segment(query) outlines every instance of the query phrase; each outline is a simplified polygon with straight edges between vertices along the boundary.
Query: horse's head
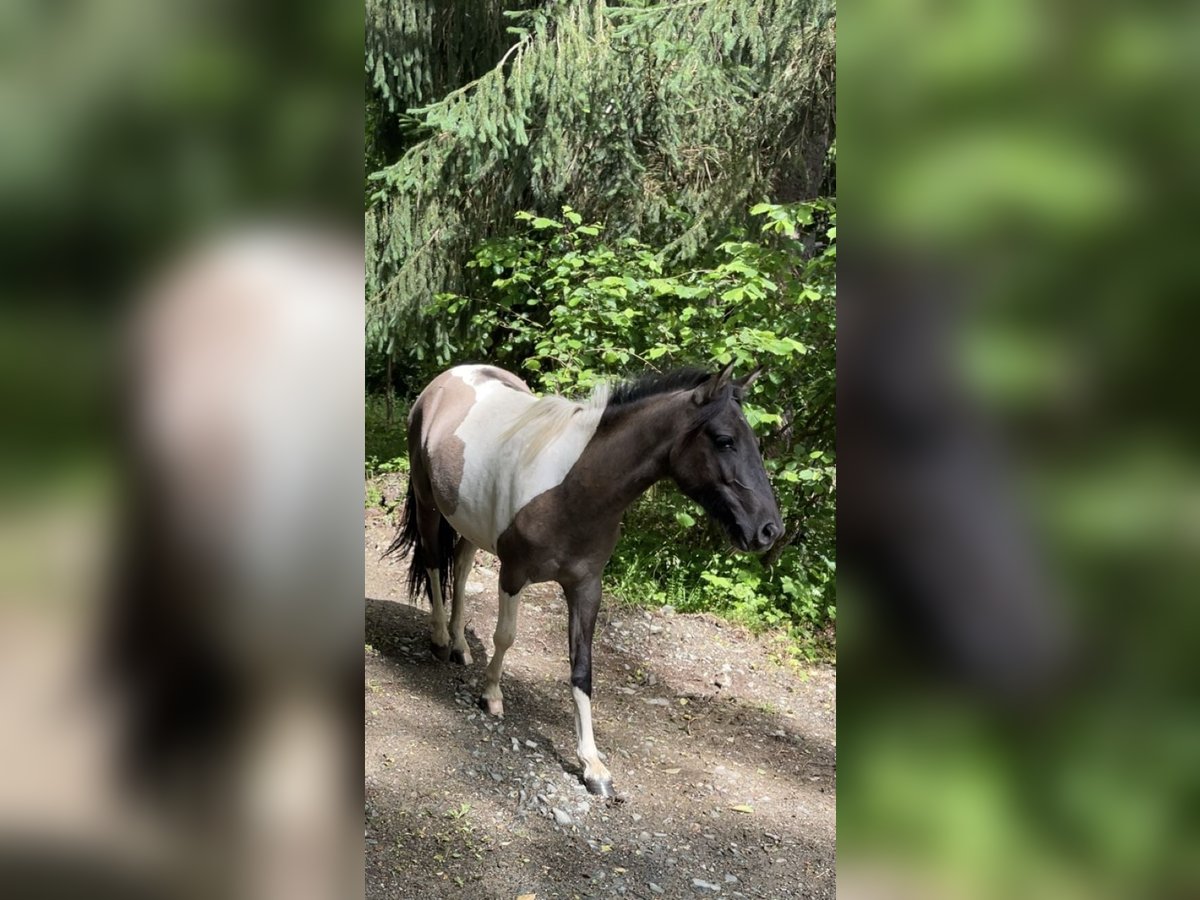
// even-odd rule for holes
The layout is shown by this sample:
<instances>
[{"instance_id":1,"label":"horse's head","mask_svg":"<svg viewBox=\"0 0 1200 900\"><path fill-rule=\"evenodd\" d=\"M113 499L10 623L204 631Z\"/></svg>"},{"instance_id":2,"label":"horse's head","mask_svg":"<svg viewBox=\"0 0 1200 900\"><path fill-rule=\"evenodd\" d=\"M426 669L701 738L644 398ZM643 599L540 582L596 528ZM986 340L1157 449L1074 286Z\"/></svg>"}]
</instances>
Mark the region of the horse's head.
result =
<instances>
[{"instance_id":1,"label":"horse's head","mask_svg":"<svg viewBox=\"0 0 1200 900\"><path fill-rule=\"evenodd\" d=\"M691 427L685 429L672 449L670 457L671 475L684 493L697 502L722 526L735 546L744 551L764 552L781 536L783 527L777 503L768 480L755 436L741 409L741 401L745 390L760 373L760 369L739 380L731 380L732 363L722 371L691 391L688 411Z\"/></svg>"}]
</instances>

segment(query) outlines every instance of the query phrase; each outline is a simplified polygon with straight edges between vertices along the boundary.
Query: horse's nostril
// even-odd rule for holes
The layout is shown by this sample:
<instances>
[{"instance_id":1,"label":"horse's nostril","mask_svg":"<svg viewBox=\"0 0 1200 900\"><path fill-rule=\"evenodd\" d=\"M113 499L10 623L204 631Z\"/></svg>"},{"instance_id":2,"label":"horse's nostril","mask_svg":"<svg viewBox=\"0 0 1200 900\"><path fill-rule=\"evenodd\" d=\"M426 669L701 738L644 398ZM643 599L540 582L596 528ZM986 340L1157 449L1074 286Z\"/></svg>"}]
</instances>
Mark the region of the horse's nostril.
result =
<instances>
[{"instance_id":1,"label":"horse's nostril","mask_svg":"<svg viewBox=\"0 0 1200 900\"><path fill-rule=\"evenodd\" d=\"M761 528L760 532L761 540L768 543L774 540L778 533L777 527L771 523L767 523Z\"/></svg>"}]
</instances>

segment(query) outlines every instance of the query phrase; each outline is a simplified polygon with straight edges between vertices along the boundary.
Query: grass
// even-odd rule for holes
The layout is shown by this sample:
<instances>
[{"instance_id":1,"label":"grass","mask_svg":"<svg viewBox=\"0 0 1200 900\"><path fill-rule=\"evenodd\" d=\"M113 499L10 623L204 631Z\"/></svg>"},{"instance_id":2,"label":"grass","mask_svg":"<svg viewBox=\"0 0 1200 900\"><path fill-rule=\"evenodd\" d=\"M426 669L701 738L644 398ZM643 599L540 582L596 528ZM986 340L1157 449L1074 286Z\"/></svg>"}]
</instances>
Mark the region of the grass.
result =
<instances>
[{"instance_id":1,"label":"grass","mask_svg":"<svg viewBox=\"0 0 1200 900\"><path fill-rule=\"evenodd\" d=\"M388 470L379 468L385 465L403 466L403 471L407 471L407 451L405 429L408 407L397 404L393 410L392 421L388 422L385 399L378 396L367 396L365 408L365 455L368 477Z\"/></svg>"}]
</instances>

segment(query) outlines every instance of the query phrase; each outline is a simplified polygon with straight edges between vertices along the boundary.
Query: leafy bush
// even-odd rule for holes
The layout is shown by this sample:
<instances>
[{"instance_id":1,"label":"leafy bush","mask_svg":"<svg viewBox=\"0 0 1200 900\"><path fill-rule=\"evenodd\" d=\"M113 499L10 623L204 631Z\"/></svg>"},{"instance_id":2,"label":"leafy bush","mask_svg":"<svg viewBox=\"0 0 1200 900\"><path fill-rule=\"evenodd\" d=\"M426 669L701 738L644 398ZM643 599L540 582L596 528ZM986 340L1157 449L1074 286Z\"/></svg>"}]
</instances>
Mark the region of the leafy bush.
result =
<instances>
[{"instance_id":1,"label":"leafy bush","mask_svg":"<svg viewBox=\"0 0 1200 900\"><path fill-rule=\"evenodd\" d=\"M658 486L627 514L624 535L608 571L610 585L630 599L722 612L755 626L787 626L810 638L830 635L834 619L834 387L836 216L832 202L819 201L785 205L763 203L751 209L759 233L735 233L699 264L673 265L665 252L626 236L607 241L602 224L585 222L571 207L563 207L561 220L520 212L525 228L514 235L483 243L468 264L491 284L474 295L440 294L426 311L447 325L441 346L422 348L427 377L456 362L483 359L523 375L535 390L579 394L607 378L692 364L722 365L734 359L741 374L764 362L769 366L746 399L745 413L758 434L786 525L786 538L764 559L733 555L694 504L668 485Z\"/></svg>"}]
</instances>

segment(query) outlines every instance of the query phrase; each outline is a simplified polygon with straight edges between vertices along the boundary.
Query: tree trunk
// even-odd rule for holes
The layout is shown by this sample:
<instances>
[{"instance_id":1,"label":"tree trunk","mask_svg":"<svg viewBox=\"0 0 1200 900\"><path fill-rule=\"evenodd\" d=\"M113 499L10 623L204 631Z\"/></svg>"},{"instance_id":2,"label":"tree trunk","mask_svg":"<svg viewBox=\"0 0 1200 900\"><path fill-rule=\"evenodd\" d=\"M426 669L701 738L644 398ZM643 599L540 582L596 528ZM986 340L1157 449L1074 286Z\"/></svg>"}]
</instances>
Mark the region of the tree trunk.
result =
<instances>
[{"instance_id":1,"label":"tree trunk","mask_svg":"<svg viewBox=\"0 0 1200 900\"><path fill-rule=\"evenodd\" d=\"M394 408L393 395L394 391L393 384L393 364L392 355L390 352L387 357L386 370L385 401L386 419L386 423L389 428L393 425L393 412Z\"/></svg>"}]
</instances>

